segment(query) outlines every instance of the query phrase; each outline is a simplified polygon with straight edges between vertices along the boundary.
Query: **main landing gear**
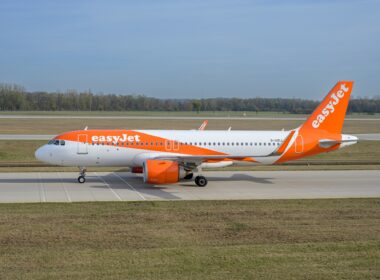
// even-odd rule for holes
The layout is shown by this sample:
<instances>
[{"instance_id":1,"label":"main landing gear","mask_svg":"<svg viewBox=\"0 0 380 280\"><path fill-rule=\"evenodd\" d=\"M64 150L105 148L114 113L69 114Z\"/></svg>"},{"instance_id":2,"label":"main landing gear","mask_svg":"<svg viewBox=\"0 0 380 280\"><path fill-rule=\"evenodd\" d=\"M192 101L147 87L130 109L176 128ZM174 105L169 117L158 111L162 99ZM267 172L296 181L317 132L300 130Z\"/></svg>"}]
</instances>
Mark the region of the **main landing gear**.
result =
<instances>
[{"instance_id":1,"label":"main landing gear","mask_svg":"<svg viewBox=\"0 0 380 280\"><path fill-rule=\"evenodd\" d=\"M86 168L82 167L80 167L80 175L77 180L78 180L79 183L85 183L86 179L85 180L86 170L87 172Z\"/></svg>"},{"instance_id":2,"label":"main landing gear","mask_svg":"<svg viewBox=\"0 0 380 280\"><path fill-rule=\"evenodd\" d=\"M193 173L190 173L186 174L187 175L183 178L186 180L191 180L193 177Z\"/></svg>"},{"instance_id":3,"label":"main landing gear","mask_svg":"<svg viewBox=\"0 0 380 280\"><path fill-rule=\"evenodd\" d=\"M206 186L208 182L206 178L203 176L196 176L195 179L196 186L197 185L200 187L204 187Z\"/></svg>"}]
</instances>

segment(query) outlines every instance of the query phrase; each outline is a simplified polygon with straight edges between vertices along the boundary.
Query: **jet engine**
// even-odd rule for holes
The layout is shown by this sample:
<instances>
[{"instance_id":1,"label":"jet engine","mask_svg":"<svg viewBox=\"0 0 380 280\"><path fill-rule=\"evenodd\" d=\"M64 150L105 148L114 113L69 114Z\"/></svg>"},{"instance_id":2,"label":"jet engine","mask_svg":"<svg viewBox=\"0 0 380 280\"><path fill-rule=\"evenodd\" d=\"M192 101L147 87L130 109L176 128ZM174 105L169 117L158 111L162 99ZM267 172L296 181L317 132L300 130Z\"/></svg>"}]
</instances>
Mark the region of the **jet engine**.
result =
<instances>
[{"instance_id":1,"label":"jet engine","mask_svg":"<svg viewBox=\"0 0 380 280\"><path fill-rule=\"evenodd\" d=\"M183 177L183 169L179 166L177 162L168 160L146 160L143 165L143 172L144 182L152 184L168 184L175 183L179 181L179 179Z\"/></svg>"}]
</instances>

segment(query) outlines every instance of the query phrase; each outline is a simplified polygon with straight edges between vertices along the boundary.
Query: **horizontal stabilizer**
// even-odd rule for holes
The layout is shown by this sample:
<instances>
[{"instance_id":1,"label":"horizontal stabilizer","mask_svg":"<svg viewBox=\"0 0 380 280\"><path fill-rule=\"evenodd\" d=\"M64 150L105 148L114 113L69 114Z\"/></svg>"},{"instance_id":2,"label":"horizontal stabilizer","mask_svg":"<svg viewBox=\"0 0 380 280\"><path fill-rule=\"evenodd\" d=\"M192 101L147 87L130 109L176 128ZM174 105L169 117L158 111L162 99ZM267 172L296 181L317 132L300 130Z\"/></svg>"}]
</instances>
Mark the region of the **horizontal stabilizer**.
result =
<instances>
[{"instance_id":1,"label":"horizontal stabilizer","mask_svg":"<svg viewBox=\"0 0 380 280\"><path fill-rule=\"evenodd\" d=\"M319 146L323 148L329 148L335 145L346 143L355 143L359 140L356 137L355 138L349 139L333 140L327 139L323 139L319 140Z\"/></svg>"}]
</instances>

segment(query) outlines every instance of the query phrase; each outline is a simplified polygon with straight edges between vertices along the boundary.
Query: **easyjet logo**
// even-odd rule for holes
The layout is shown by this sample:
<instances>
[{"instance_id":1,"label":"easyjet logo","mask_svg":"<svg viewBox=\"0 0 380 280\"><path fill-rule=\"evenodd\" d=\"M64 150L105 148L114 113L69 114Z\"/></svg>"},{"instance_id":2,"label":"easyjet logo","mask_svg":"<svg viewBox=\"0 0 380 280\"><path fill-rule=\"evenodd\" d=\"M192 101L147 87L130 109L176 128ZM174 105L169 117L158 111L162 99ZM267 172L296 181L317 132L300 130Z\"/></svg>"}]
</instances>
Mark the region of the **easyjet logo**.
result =
<instances>
[{"instance_id":1,"label":"easyjet logo","mask_svg":"<svg viewBox=\"0 0 380 280\"><path fill-rule=\"evenodd\" d=\"M318 128L325 120L330 114L334 113L335 109L335 107L339 104L340 100L344 97L345 93L347 93L349 89L345 84L341 84L340 88L336 93L332 93L330 97L330 100L322 110L320 114L313 120L312 125L314 128Z\"/></svg>"},{"instance_id":2,"label":"easyjet logo","mask_svg":"<svg viewBox=\"0 0 380 280\"><path fill-rule=\"evenodd\" d=\"M122 134L120 137L119 135L113 136L109 135L105 136L91 136L92 142L139 142L140 140L140 136L138 135L134 135Z\"/></svg>"}]
</instances>

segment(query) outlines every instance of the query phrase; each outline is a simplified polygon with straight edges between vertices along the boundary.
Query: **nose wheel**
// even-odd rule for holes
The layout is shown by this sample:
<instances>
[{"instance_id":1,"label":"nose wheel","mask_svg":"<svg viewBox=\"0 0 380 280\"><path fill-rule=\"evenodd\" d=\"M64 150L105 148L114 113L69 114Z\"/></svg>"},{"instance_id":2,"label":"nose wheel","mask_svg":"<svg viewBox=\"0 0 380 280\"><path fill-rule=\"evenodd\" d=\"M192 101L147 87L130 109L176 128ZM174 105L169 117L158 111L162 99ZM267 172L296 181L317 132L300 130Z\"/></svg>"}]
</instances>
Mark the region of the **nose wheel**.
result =
<instances>
[{"instance_id":1,"label":"nose wheel","mask_svg":"<svg viewBox=\"0 0 380 280\"><path fill-rule=\"evenodd\" d=\"M80 167L80 175L77 180L78 180L79 183L85 183L86 179L85 178L86 172L86 168L82 167Z\"/></svg>"},{"instance_id":2,"label":"nose wheel","mask_svg":"<svg viewBox=\"0 0 380 280\"><path fill-rule=\"evenodd\" d=\"M84 176L79 176L77 180L78 180L79 183L84 183L86 180Z\"/></svg>"},{"instance_id":3,"label":"nose wheel","mask_svg":"<svg viewBox=\"0 0 380 280\"><path fill-rule=\"evenodd\" d=\"M195 179L195 181L196 185L200 187L204 187L206 186L208 182L206 178L203 176L197 176Z\"/></svg>"}]
</instances>

